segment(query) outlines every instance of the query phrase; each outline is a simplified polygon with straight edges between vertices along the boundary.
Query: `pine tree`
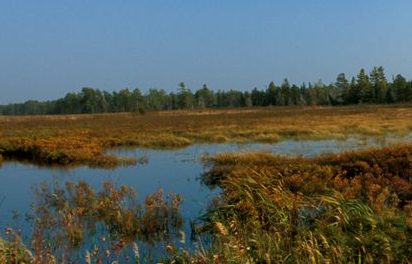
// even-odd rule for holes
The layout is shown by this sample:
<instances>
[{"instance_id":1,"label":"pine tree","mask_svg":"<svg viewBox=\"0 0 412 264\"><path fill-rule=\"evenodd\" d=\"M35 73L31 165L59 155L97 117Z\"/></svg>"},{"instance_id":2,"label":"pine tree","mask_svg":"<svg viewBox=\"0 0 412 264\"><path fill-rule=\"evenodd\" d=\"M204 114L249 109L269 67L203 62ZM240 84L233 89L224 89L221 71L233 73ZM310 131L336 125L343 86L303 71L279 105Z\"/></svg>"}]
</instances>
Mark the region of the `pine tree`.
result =
<instances>
[{"instance_id":1,"label":"pine tree","mask_svg":"<svg viewBox=\"0 0 412 264\"><path fill-rule=\"evenodd\" d=\"M357 84L359 87L359 96L360 102L367 103L373 102L373 94L371 86L368 75L367 76L364 69L361 69L357 77Z\"/></svg>"},{"instance_id":2,"label":"pine tree","mask_svg":"<svg viewBox=\"0 0 412 264\"><path fill-rule=\"evenodd\" d=\"M194 107L194 96L192 92L188 89L187 90L186 86L184 82L180 82L182 83L179 83L178 102L179 109L192 108Z\"/></svg>"},{"instance_id":3,"label":"pine tree","mask_svg":"<svg viewBox=\"0 0 412 264\"><path fill-rule=\"evenodd\" d=\"M383 67L374 67L371 72L370 75L370 80L373 93L373 102L378 103L384 103L386 100L388 86Z\"/></svg>"},{"instance_id":4,"label":"pine tree","mask_svg":"<svg viewBox=\"0 0 412 264\"><path fill-rule=\"evenodd\" d=\"M284 105L289 105L291 103L290 100L290 95L291 91L290 90L290 86L289 82L287 78L285 78L284 81L281 86L281 96L283 100Z\"/></svg>"},{"instance_id":5,"label":"pine tree","mask_svg":"<svg viewBox=\"0 0 412 264\"><path fill-rule=\"evenodd\" d=\"M277 89L275 84L272 80L269 85L266 91L266 105L273 105L271 106L277 105Z\"/></svg>"},{"instance_id":6,"label":"pine tree","mask_svg":"<svg viewBox=\"0 0 412 264\"><path fill-rule=\"evenodd\" d=\"M407 80L401 75L399 73L393 80L393 91L395 95L395 100L398 102L405 102L410 101L412 97L412 92L409 88Z\"/></svg>"},{"instance_id":7,"label":"pine tree","mask_svg":"<svg viewBox=\"0 0 412 264\"><path fill-rule=\"evenodd\" d=\"M348 102L350 95L349 83L344 73L340 73L337 77L335 84L336 87L338 91L337 92L341 95L337 97L339 98L335 98L339 101L341 101L346 104Z\"/></svg>"}]
</instances>

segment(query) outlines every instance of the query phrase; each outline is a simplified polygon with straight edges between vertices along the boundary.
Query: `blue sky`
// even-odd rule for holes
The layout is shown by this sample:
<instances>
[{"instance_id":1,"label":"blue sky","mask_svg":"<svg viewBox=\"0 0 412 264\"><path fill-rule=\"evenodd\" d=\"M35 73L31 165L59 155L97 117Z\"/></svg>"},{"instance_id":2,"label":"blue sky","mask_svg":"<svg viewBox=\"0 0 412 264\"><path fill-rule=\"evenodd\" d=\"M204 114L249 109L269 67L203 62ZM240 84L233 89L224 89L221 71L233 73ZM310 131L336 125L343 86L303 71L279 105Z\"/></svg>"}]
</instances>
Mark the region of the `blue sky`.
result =
<instances>
[{"instance_id":1,"label":"blue sky","mask_svg":"<svg viewBox=\"0 0 412 264\"><path fill-rule=\"evenodd\" d=\"M57 98L86 86L110 91L125 88L140 88L143 92L151 88L162 88L168 91L176 91L178 82L184 81L193 90L199 89L206 82L211 89L228 89L249 90L255 87L262 89L272 80L279 84L286 76L292 83L313 82L322 79L326 84L334 81L338 73L343 72L350 76L355 75L362 66L369 71L373 65L383 65L389 78L397 72L412 80L412 0L344 0L133 0L72 0L68 1L44 0L0 0L0 103L18 102L30 99L44 100Z\"/></svg>"}]
</instances>

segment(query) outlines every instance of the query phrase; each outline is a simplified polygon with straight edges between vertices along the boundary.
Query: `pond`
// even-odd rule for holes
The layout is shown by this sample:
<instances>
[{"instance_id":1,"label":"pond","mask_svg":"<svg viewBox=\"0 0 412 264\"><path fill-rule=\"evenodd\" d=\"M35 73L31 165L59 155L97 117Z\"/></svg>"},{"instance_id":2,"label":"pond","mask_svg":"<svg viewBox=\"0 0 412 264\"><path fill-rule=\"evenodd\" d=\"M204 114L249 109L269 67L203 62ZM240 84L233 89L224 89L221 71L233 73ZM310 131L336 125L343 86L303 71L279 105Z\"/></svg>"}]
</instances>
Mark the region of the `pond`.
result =
<instances>
[{"instance_id":1,"label":"pond","mask_svg":"<svg viewBox=\"0 0 412 264\"><path fill-rule=\"evenodd\" d=\"M103 181L110 180L119 185L130 185L136 189L140 201L144 200L147 195L155 192L162 187L165 193L176 193L181 195L184 199L181 205L182 214L185 220L184 232L190 234L189 220L195 219L203 213L208 202L220 192L219 188L212 190L200 183L199 177L203 172L202 156L211 155L222 152L234 152L256 150L266 150L277 154L299 156L313 156L328 153L336 153L342 151L376 146L380 147L401 141L409 141L406 137L401 140L393 138L387 138L383 140L349 138L345 140L289 141L279 142L275 144L199 144L190 146L184 149L174 150L124 149L115 149L108 151L121 156L136 157L146 156L149 163L132 167L121 167L113 170L93 169L86 167L80 167L68 170L52 168L43 168L31 165L14 162L5 162L0 170L0 225L2 231L7 224L18 225L22 230L24 239L30 239L26 236L31 232L30 225L25 222L24 217L25 213L30 211L30 205L34 198L32 190L33 186L44 181L49 183L58 182L63 183L68 180L76 182L81 180L85 181L95 188L100 189ZM17 220L13 218L17 210L21 217Z\"/></svg>"}]
</instances>

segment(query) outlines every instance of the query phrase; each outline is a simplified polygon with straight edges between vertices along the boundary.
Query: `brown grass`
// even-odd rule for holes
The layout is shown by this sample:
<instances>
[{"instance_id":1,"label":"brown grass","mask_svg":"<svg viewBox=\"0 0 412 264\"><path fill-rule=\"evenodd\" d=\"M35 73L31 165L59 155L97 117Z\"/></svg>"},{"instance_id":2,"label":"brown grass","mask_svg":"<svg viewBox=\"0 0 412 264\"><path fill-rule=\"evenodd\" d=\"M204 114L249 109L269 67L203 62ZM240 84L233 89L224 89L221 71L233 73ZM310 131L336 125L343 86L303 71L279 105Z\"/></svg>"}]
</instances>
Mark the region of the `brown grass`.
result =
<instances>
[{"instance_id":1,"label":"brown grass","mask_svg":"<svg viewBox=\"0 0 412 264\"><path fill-rule=\"evenodd\" d=\"M102 164L108 159L110 164L123 163L113 158L104 157L105 149L116 146L131 146L155 148L173 148L184 147L194 143L253 142L273 143L285 139L308 139L343 138L350 136L362 136L381 137L388 134L405 135L412 130L412 108L405 106L352 106L348 107L289 107L213 110L183 110L163 112L150 112L145 115L140 115L127 113L113 114L46 116L32 116L0 117L0 153L5 158L21 158L49 164Z\"/></svg>"},{"instance_id":2,"label":"brown grass","mask_svg":"<svg viewBox=\"0 0 412 264\"><path fill-rule=\"evenodd\" d=\"M214 201L205 217L206 225L198 227L200 231L211 229L216 238L210 249L196 252L186 263L411 263L412 252L408 246L411 242L412 228L412 186L411 182L412 168L412 145L400 146L349 152L312 158L288 158L262 152L248 153L232 153L220 154L206 159L208 168L203 178L207 183L219 185L223 190L222 196Z\"/></svg>"},{"instance_id":3,"label":"brown grass","mask_svg":"<svg viewBox=\"0 0 412 264\"><path fill-rule=\"evenodd\" d=\"M267 186L268 188L280 180L284 182L285 186L291 191L308 196L329 195L332 189L342 194L345 199L362 199L378 213L382 212L384 208L400 208L410 211L412 207L412 145L399 145L385 148L346 152L339 154L327 155L311 158L299 158L285 157L263 152L239 153L222 153L213 157L205 158L206 165L208 169L203 178L206 184L213 185L218 185L225 190L226 195L236 194L238 191L233 183L239 181L249 181L249 185Z\"/></svg>"}]
</instances>

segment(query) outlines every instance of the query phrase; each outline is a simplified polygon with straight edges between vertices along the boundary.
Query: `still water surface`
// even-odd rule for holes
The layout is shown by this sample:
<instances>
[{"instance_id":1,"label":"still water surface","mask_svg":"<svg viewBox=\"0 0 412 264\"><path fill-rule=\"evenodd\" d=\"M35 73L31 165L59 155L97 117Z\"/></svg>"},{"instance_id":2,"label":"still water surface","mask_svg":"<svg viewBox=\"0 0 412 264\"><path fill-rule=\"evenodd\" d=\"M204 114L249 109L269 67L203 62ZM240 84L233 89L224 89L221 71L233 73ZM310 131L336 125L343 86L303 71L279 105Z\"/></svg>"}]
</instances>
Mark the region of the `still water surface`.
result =
<instances>
[{"instance_id":1,"label":"still water surface","mask_svg":"<svg viewBox=\"0 0 412 264\"><path fill-rule=\"evenodd\" d=\"M209 200L220 192L219 188L212 190L200 183L199 176L203 173L202 156L225 152L234 152L256 150L265 150L282 155L303 156L314 156L327 153L335 153L343 151L374 146L380 147L401 141L409 141L409 138L395 139L388 138L383 140L349 138L345 140L291 141L284 141L274 144L197 144L184 149L174 150L124 149L109 150L109 152L118 155L132 157L140 157L145 156L149 159L147 164L134 167L121 167L113 170L93 169L86 167L80 167L66 170L53 168L40 168L36 166L6 161L0 169L0 227L4 230L5 224L16 223L13 217L13 211L17 211L23 216L19 223L25 234L30 233L30 225L24 223L24 214L30 210L30 204L33 199L32 186L44 181L51 184L55 181L63 183L69 180L76 182L82 179L99 190L104 180L111 180L120 185L131 185L137 190L140 202L144 200L146 195L154 193L159 188L163 188L166 194L171 192L179 194L185 199L181 205L182 213L186 221L185 231L190 233L188 219L194 219L202 214Z\"/></svg>"}]
</instances>

